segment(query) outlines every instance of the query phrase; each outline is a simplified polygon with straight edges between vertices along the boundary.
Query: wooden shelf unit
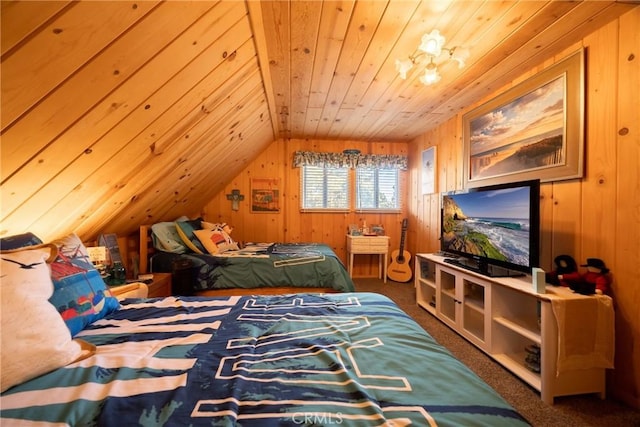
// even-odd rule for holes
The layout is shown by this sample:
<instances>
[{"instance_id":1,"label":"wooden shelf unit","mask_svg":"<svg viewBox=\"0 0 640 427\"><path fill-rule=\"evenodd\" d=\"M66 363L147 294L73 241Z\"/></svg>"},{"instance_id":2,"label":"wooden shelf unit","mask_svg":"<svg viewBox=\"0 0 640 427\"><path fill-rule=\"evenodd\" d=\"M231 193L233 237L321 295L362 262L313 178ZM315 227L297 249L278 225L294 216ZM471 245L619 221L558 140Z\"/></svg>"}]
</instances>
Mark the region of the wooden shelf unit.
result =
<instances>
[{"instance_id":1,"label":"wooden shelf unit","mask_svg":"<svg viewBox=\"0 0 640 427\"><path fill-rule=\"evenodd\" d=\"M549 286L545 294L538 294L533 289L531 276L508 278L492 278L445 263L444 257L431 254L416 254L415 281L417 304L475 345L503 366L539 392L543 401L552 405L556 396L590 393L598 393L601 398L605 398L605 368L582 369L557 373L558 341L563 339L551 306L551 300L559 298L587 301L592 297L575 294L567 288ZM540 361L539 372L529 369L526 363L527 349L536 346L540 349Z\"/></svg>"}]
</instances>

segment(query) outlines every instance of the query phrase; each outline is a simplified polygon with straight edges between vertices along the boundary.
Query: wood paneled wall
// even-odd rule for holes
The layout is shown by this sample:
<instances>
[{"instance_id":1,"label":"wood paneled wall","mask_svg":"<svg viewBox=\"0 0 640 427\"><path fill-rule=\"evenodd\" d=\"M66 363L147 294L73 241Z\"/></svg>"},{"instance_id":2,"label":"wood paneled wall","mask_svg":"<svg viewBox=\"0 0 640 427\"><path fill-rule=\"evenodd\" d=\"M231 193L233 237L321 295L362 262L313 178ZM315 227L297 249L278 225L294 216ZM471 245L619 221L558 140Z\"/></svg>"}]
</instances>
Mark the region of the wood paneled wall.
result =
<instances>
[{"instance_id":1,"label":"wood paneled wall","mask_svg":"<svg viewBox=\"0 0 640 427\"><path fill-rule=\"evenodd\" d=\"M340 141L287 139L274 142L227 185L224 191L215 196L204 208L202 214L209 221L225 221L235 226L232 236L239 241L282 242L325 242L346 262L346 233L348 224L361 224L365 219L368 224L382 224L390 238L391 250L399 247L401 226L403 214L365 214L352 211L341 213L320 213L300 212L300 169L292 166L293 153L297 151L341 152L345 149L351 148L360 149L362 153L407 155L408 143L385 143L354 141ZM251 178L280 178L280 213L252 213L250 207ZM367 255L358 255L354 262L354 276L377 276L377 260ZM244 197L238 211L232 211L230 201L225 197L234 189L238 189ZM407 172L401 172L401 194L408 194ZM404 199L402 212L406 212L406 198Z\"/></svg>"},{"instance_id":2,"label":"wood paneled wall","mask_svg":"<svg viewBox=\"0 0 640 427\"><path fill-rule=\"evenodd\" d=\"M637 29L640 25L640 9L636 8L619 19L603 27L557 56L533 69L523 70L522 76L509 87L531 76L581 47L585 48L586 99L585 112L585 174L584 179L543 183L541 190L541 266L546 270L552 269L554 256L569 253L581 264L589 257L602 258L611 271L613 295L616 309L616 369L610 372L608 384L611 394L635 407L640 407L640 291L638 268L640 261L640 34ZM461 120L464 113L487 101L508 88L504 87L471 105L456 116L413 141L410 150L410 198L408 206L410 221L418 226L410 228L410 247L415 252L430 252L438 249L439 212L440 194L422 196L420 192L420 154L426 147L437 146L437 188L440 193L462 188L462 147Z\"/></svg>"},{"instance_id":3,"label":"wood paneled wall","mask_svg":"<svg viewBox=\"0 0 640 427\"><path fill-rule=\"evenodd\" d=\"M637 268L640 263L640 187L640 67L640 9L636 8L620 18L601 28L559 54L534 68L524 69L518 79L460 111L457 115L409 143L372 143L352 141L278 140L253 161L204 207L202 213L209 221L230 221L236 228L233 234L237 240L274 241L322 241L327 243L346 261L345 232L349 223L382 223L391 237L391 250L399 245L401 220L406 215L409 219L407 249L412 253L438 250L440 192L462 189L462 115L581 48L585 49L586 98L585 115L585 175L583 179L543 183L541 191L541 266L547 270L552 268L554 256L570 253L579 263L590 257L602 258L611 270L616 311L616 367L608 377L609 394L635 407L640 407L640 292ZM291 166L292 155L297 150L339 152L348 147L372 153L409 154L410 166L403 179L407 197L402 214L364 215L353 212L338 214L299 213L299 170ZM249 196L251 177L281 179L281 212L276 214L255 214L250 212ZM433 146L437 147L436 194L421 196L420 158L422 150ZM377 263L373 258L357 257L354 276L375 276ZM233 211L225 195L238 188L245 197L238 211Z\"/></svg>"}]
</instances>

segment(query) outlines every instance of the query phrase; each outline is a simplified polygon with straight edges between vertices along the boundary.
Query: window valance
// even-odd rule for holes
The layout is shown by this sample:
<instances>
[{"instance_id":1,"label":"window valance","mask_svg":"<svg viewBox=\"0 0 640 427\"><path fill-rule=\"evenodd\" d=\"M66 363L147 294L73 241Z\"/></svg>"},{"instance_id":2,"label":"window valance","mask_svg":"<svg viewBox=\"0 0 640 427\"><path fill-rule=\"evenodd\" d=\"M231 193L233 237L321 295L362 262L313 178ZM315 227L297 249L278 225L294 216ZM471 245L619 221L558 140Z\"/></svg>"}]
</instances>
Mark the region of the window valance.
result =
<instances>
[{"instance_id":1,"label":"window valance","mask_svg":"<svg viewBox=\"0 0 640 427\"><path fill-rule=\"evenodd\" d=\"M302 151L296 151L294 154L293 163L294 167L310 166L340 168L394 168L402 170L407 170L408 166L408 156L396 155L354 154Z\"/></svg>"}]
</instances>

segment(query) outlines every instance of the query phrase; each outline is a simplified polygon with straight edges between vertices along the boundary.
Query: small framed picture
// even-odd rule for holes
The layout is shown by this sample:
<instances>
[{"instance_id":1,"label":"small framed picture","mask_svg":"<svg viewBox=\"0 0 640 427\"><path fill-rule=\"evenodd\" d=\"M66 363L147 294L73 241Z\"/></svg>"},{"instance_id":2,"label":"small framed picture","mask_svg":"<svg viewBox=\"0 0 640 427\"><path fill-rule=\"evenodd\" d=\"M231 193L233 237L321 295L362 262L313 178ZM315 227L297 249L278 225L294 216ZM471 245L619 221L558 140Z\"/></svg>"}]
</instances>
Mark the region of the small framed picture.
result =
<instances>
[{"instance_id":1,"label":"small framed picture","mask_svg":"<svg viewBox=\"0 0 640 427\"><path fill-rule=\"evenodd\" d=\"M98 239L98 245L106 247L108 253L107 262L108 265L112 265L116 262L122 262L120 251L116 234L101 234Z\"/></svg>"},{"instance_id":2,"label":"small framed picture","mask_svg":"<svg viewBox=\"0 0 640 427\"><path fill-rule=\"evenodd\" d=\"M251 181L251 213L278 213L280 210L280 203L279 178L253 178Z\"/></svg>"},{"instance_id":3,"label":"small framed picture","mask_svg":"<svg viewBox=\"0 0 640 427\"><path fill-rule=\"evenodd\" d=\"M422 152L422 160L421 158L422 166L422 195L435 193L435 185L436 151L436 147L430 147Z\"/></svg>"}]
</instances>

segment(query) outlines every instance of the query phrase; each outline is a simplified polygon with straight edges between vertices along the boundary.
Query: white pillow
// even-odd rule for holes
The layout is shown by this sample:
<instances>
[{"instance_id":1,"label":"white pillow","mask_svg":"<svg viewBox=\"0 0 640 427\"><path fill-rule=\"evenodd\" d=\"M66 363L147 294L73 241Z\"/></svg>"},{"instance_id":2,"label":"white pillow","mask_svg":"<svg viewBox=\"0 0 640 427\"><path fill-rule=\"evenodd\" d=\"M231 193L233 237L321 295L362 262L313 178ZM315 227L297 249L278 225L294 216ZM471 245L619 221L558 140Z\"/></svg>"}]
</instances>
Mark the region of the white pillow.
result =
<instances>
[{"instance_id":1,"label":"white pillow","mask_svg":"<svg viewBox=\"0 0 640 427\"><path fill-rule=\"evenodd\" d=\"M48 300L52 295L54 290L49 267L46 262L50 254L49 247L15 252L0 253L2 277L0 284L1 352L1 391L51 371L92 354L96 350L91 345L80 340L72 340L70 332L58 311Z\"/></svg>"}]
</instances>

